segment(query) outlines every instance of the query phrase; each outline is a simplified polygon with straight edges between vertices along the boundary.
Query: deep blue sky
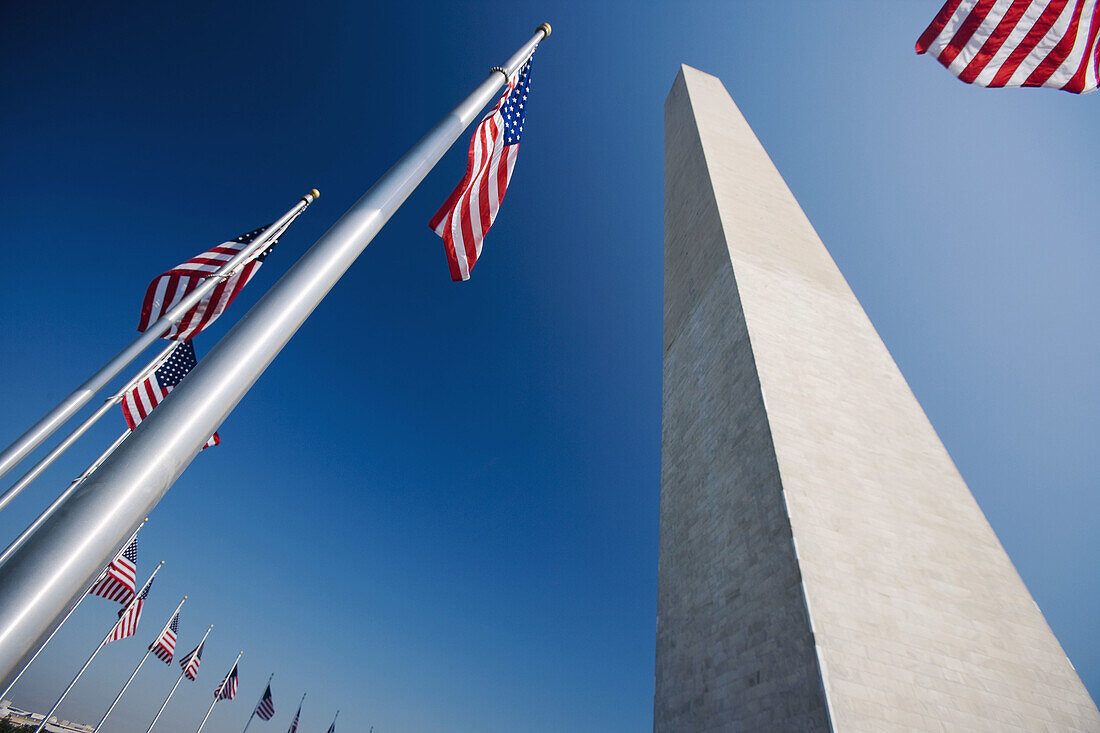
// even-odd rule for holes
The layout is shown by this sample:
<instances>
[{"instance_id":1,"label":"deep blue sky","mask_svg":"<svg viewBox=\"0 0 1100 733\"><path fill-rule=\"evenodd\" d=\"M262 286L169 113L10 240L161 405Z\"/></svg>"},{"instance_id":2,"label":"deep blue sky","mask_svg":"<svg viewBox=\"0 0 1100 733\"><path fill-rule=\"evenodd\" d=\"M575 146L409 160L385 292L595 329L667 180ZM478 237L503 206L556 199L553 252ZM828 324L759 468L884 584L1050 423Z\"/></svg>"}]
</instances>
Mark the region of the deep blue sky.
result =
<instances>
[{"instance_id":1,"label":"deep blue sky","mask_svg":"<svg viewBox=\"0 0 1100 733\"><path fill-rule=\"evenodd\" d=\"M681 61L720 76L795 193L878 329L1094 698L1100 693L1098 482L1100 253L1095 228L1098 96L969 88L911 49L939 2L735 3L336 3L98 5L41 3L0 4L1 221L6 265L0 272L0 442L14 437L132 338L144 287L155 274L225 239L272 220L312 185L323 191L222 322L195 339L199 357L403 151L547 19L555 31L536 56L523 148L512 187L470 283L450 283L442 248L425 223L462 173L465 136L369 247L222 427L223 445L200 455L159 506L142 536L141 573L166 560L138 639L109 646L61 710L62 716L94 722L181 594L188 593L179 645L188 649L214 623L199 682L183 684L158 731L186 733L197 726L211 691L241 648L241 697L216 709L207 731L229 733L241 727L272 671L277 718L252 730L284 731L301 692L308 689L302 731L323 731L337 707L344 731L640 731L651 726L659 476L662 283L662 104ZM89 600L12 694L19 706L45 709L114 616L110 603ZM0 540L8 541L124 427L114 413L0 517ZM138 679L106 730L141 730L176 677L155 661Z\"/></svg>"}]
</instances>

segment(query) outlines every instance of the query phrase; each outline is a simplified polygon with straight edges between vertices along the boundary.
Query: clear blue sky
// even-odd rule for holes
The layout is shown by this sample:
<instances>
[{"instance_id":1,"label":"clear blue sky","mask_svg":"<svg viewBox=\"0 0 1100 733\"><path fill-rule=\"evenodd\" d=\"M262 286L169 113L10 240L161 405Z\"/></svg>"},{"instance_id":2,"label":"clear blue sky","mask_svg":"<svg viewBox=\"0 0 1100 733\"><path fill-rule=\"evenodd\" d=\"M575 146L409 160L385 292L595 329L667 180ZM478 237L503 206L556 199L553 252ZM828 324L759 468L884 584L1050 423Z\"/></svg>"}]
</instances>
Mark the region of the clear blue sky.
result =
<instances>
[{"instance_id":1,"label":"clear blue sky","mask_svg":"<svg viewBox=\"0 0 1100 733\"><path fill-rule=\"evenodd\" d=\"M681 61L721 77L790 185L872 319L1094 698L1100 694L1099 454L1097 168L1099 99L1043 90L984 90L965 86L911 47L940 2L734 3L333 3L3 4L0 8L0 175L5 267L0 270L0 442L15 436L133 337L144 287L158 271L274 218L313 185L322 191L225 318L195 341L200 358L260 294L408 147L546 19L555 29L536 57L523 147L511 189L470 283L451 284L440 242L425 223L463 172L465 139L413 195L222 426L223 445L199 456L157 509L142 536L141 573L166 560L138 639L109 646L60 712L65 717L94 722L181 594L189 594L179 639L184 651L214 622L199 681L182 685L159 731L187 733L197 727L211 691L241 648L241 696L214 711L210 733L239 731L272 671L277 718L252 730L284 731L301 692L308 689L302 731L324 731L337 707L344 731L641 731L651 727L659 476L662 285L662 104ZM112 604L92 598L13 692L16 704L41 710L52 700L113 617ZM9 540L124 427L114 413L0 517L2 540ZM176 676L154 661L140 676L107 730L129 733L149 720Z\"/></svg>"}]
</instances>

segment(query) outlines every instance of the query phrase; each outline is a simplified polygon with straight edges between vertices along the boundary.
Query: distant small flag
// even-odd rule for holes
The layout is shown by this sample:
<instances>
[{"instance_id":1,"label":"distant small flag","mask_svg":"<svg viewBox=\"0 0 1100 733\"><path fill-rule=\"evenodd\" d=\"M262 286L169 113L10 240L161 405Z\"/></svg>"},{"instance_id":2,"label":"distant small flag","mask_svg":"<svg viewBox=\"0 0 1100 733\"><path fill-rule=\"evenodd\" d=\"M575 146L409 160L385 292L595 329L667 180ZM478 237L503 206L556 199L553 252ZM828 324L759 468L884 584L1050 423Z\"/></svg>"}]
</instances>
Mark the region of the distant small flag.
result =
<instances>
[{"instance_id":1,"label":"distant small flag","mask_svg":"<svg viewBox=\"0 0 1100 733\"><path fill-rule=\"evenodd\" d=\"M232 669L223 681L214 692L214 698L217 700L230 700L234 698L237 692L238 686L238 665L235 663Z\"/></svg>"},{"instance_id":2,"label":"distant small flag","mask_svg":"<svg viewBox=\"0 0 1100 733\"><path fill-rule=\"evenodd\" d=\"M464 177L428 224L444 241L451 276L454 281L468 280L472 269L481 253L483 240L495 219L513 173L525 117L525 107L530 87L530 64L530 58L518 72L510 77L505 91L496 104L477 126L470 143L467 168Z\"/></svg>"},{"instance_id":3,"label":"distant small flag","mask_svg":"<svg viewBox=\"0 0 1100 733\"><path fill-rule=\"evenodd\" d=\"M138 330L143 332L223 265L262 235L268 227L264 226L221 244L161 274L150 283L144 298ZM259 254L236 269L235 273L221 282L167 332L163 338L186 341L215 321L254 275L274 246L273 242Z\"/></svg>"},{"instance_id":4,"label":"distant small flag","mask_svg":"<svg viewBox=\"0 0 1100 733\"><path fill-rule=\"evenodd\" d=\"M192 681L196 680L203 652L204 642L201 642L198 646L181 659L180 664L185 676Z\"/></svg>"},{"instance_id":5,"label":"distant small flag","mask_svg":"<svg viewBox=\"0 0 1100 733\"><path fill-rule=\"evenodd\" d=\"M132 430L151 413L154 408L170 393L197 364L197 360L193 344L189 340L178 345L170 355L152 374L141 381L122 398L121 407L126 423ZM216 431L203 447L205 448L220 444L220 437Z\"/></svg>"},{"instance_id":6,"label":"distant small flag","mask_svg":"<svg viewBox=\"0 0 1100 733\"><path fill-rule=\"evenodd\" d=\"M170 623L150 647L150 649L156 656L167 664L171 664L178 633L179 619L179 610L173 616Z\"/></svg>"},{"instance_id":7,"label":"distant small flag","mask_svg":"<svg viewBox=\"0 0 1100 733\"><path fill-rule=\"evenodd\" d=\"M135 599L125 608L119 612L119 619L116 623L114 628L104 644L123 639L133 635L137 632L138 625L145 600L149 592L153 579L152 575Z\"/></svg>"},{"instance_id":8,"label":"distant small flag","mask_svg":"<svg viewBox=\"0 0 1100 733\"><path fill-rule=\"evenodd\" d=\"M300 703L299 707L293 719L289 729L287 733L296 733L299 721L301 710L302 704Z\"/></svg>"},{"instance_id":9,"label":"distant small flag","mask_svg":"<svg viewBox=\"0 0 1100 733\"><path fill-rule=\"evenodd\" d=\"M1076 93L1096 91L1100 75L1100 2L1093 0L948 0L916 43L917 54L929 53L962 81L988 87L1050 87Z\"/></svg>"},{"instance_id":10,"label":"distant small flag","mask_svg":"<svg viewBox=\"0 0 1100 733\"><path fill-rule=\"evenodd\" d=\"M267 687L263 696L258 704L254 714L262 720L270 720L274 714L275 710L270 685L270 683Z\"/></svg>"},{"instance_id":11,"label":"distant small flag","mask_svg":"<svg viewBox=\"0 0 1100 733\"><path fill-rule=\"evenodd\" d=\"M138 550L136 533L128 544L107 567L100 579L87 593L100 596L127 606L134 597L136 580L136 566Z\"/></svg>"}]
</instances>

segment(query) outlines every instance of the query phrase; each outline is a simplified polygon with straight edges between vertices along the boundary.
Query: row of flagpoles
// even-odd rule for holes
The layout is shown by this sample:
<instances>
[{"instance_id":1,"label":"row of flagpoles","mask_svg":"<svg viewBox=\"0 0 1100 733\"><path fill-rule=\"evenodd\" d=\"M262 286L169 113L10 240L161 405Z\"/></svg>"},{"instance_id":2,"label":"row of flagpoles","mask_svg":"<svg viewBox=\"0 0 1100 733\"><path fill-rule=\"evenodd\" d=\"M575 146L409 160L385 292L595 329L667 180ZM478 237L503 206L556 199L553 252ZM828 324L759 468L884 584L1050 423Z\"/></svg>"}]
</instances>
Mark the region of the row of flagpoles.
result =
<instances>
[{"instance_id":1,"label":"row of flagpoles","mask_svg":"<svg viewBox=\"0 0 1100 733\"><path fill-rule=\"evenodd\" d=\"M109 643L136 635L142 611L154 580L164 563L159 563L140 590L136 587L139 527L126 546L103 571L97 580L82 598L95 595L121 604L117 620L43 718L35 733L42 730L101 650ZM184 596L166 622L110 705L92 730L99 732L149 657L153 655L169 666L173 661L179 629L181 609L189 596ZM197 645L179 660L180 675L145 731L152 732L183 678L196 681L206 641L212 629L210 625ZM201 732L218 701L235 699L239 684L239 663L243 650L238 655L229 671L213 692L213 699L197 730ZM271 688L272 674L260 699L245 725L245 732L256 717L266 721L274 716L275 706ZM3 699L38 655L41 648L0 695ZM296 733L305 694L290 725L289 733ZM336 716L327 732L334 733Z\"/></svg>"},{"instance_id":2,"label":"row of flagpoles","mask_svg":"<svg viewBox=\"0 0 1100 733\"><path fill-rule=\"evenodd\" d=\"M497 214L514 169L529 90L530 59L540 41L550 35L550 25L541 24L535 34L402 157L288 271L200 362L191 340L216 320L248 283L287 228L320 195L314 188L274 223L221 244L159 275L147 287L138 328L142 334L0 454L0 478L9 473L154 343L163 338L171 342L1 495L1 512L114 406L119 405L128 428L0 554L0 682L9 690L89 593L121 602L120 617L44 718L40 731L104 645L135 634L142 607L160 565L136 592L136 539L147 515L200 450L219 443L218 427L276 355L392 215L499 90L505 90L479 124L470 142L467 171L429 225L443 240L452 278L464 281L480 255L482 242ZM182 601L96 727L98 731L151 653L171 663ZM216 692L200 731L219 700L235 696L240 655ZM204 640L182 661L183 672L148 729L155 725L188 670L200 661ZM269 686L252 716L265 719L265 699L273 710Z\"/></svg>"}]
</instances>

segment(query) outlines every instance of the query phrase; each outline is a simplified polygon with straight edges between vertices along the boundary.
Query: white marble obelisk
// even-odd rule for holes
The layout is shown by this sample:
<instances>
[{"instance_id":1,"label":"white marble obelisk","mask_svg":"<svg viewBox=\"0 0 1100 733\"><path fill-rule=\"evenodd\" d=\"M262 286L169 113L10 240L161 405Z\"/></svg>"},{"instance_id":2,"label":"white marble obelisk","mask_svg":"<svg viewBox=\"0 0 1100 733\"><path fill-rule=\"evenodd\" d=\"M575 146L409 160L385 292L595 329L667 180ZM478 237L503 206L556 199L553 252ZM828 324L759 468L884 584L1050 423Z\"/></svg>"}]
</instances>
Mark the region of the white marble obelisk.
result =
<instances>
[{"instance_id":1,"label":"white marble obelisk","mask_svg":"<svg viewBox=\"0 0 1100 733\"><path fill-rule=\"evenodd\" d=\"M793 196L717 77L683 66L665 107L665 283L662 475L655 713L655 732L731 731L1100 731L1100 715L875 330Z\"/></svg>"}]
</instances>

